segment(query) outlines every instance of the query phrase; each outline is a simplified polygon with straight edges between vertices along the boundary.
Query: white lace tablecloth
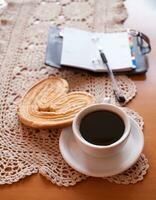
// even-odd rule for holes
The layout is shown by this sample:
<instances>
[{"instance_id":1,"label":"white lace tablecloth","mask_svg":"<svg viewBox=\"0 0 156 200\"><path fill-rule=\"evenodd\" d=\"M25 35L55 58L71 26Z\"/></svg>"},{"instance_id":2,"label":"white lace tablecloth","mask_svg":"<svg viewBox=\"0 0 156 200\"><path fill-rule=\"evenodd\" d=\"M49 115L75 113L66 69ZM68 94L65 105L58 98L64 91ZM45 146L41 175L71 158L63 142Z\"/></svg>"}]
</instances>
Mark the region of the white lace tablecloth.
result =
<instances>
[{"instance_id":1,"label":"white lace tablecloth","mask_svg":"<svg viewBox=\"0 0 156 200\"><path fill-rule=\"evenodd\" d=\"M50 0L8 0L8 7L0 18L0 89L0 180L0 184L10 184L24 177L38 172L47 178L52 182L60 186L69 186L88 178L68 166L60 154L58 144L60 130L35 130L21 125L18 119L16 111L21 97L32 84L41 79L53 75L60 76L66 79L69 83L71 91L76 90L84 90L89 92L96 96L97 102L101 101L106 97L111 97L113 103L117 103L114 96L110 80L107 76L93 74L77 70L63 69L59 70L45 66L44 61L48 30L49 26L54 25L65 26L63 25L73 26L88 30L105 31L117 31L123 29L122 22L128 17L122 0ZM142 180L148 169L148 162L143 153L135 165L124 173L113 177L105 178L111 182L126 184L135 183ZM126 98L126 104L136 95L136 88L133 82L125 76L117 76L118 83ZM139 124L140 128L143 128L143 119L135 112L125 108L129 115L133 117L135 121Z\"/></svg>"}]
</instances>

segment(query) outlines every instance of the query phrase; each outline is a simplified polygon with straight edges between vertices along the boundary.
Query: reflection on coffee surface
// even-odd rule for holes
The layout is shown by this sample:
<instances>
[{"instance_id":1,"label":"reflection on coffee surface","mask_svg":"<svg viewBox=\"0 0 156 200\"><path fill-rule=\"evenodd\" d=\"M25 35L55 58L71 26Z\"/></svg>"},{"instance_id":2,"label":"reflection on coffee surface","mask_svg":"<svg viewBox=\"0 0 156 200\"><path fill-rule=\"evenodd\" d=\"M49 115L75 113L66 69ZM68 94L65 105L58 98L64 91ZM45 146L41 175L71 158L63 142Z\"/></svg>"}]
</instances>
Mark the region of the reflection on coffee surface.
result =
<instances>
[{"instance_id":1,"label":"reflection on coffee surface","mask_svg":"<svg viewBox=\"0 0 156 200\"><path fill-rule=\"evenodd\" d=\"M93 144L98 145L109 145L115 142L121 138L124 132L125 128L124 122L120 116L113 112L105 110L99 110L90 113L83 117L80 124L80 132L83 138L87 141Z\"/></svg>"}]
</instances>

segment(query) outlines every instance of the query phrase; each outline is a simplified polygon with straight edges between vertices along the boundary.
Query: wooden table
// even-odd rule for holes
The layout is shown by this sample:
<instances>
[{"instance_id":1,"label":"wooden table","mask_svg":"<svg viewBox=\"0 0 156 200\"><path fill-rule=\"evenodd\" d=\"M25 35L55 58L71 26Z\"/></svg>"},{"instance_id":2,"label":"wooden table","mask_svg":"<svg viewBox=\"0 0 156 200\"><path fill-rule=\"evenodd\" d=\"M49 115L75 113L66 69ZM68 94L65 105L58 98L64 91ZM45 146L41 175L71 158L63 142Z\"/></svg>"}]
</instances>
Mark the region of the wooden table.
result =
<instances>
[{"instance_id":1,"label":"wooden table","mask_svg":"<svg viewBox=\"0 0 156 200\"><path fill-rule=\"evenodd\" d=\"M132 199L143 200L147 199L154 200L156 199L156 152L155 148L156 144L156 89L156 58L155 60L156 52L156 28L155 24L156 18L156 0L127 0L126 4L129 12L129 17L125 24L128 27L137 29L149 35L152 45L152 52L149 56L149 69L146 75L132 77L132 80L136 83L138 92L136 97L128 104L128 108L129 107L140 113L141 116L143 116L145 124L144 132L145 138L145 147L144 152L148 158L150 163L150 168L148 173L143 181L138 183L134 185L120 185L109 183L106 181L100 179L90 178L86 181L80 183L73 187L66 188L64 187L59 187L53 184L38 174L27 178L11 185L0 186L0 200L10 200L8 199L16 200L18 199L23 200L34 200L47 199L45 200L56 199L80 200L105 199L109 200L112 199L124 199L128 200Z\"/></svg>"}]
</instances>

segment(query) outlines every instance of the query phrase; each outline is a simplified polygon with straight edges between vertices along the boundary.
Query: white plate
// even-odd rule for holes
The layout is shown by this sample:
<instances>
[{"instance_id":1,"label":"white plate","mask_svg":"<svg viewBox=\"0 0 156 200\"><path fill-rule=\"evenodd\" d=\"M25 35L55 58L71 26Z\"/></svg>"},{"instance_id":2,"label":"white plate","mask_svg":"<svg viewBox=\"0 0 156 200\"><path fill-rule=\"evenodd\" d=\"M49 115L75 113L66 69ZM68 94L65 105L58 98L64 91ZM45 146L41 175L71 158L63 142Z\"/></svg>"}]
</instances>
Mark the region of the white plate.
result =
<instances>
[{"instance_id":1,"label":"white plate","mask_svg":"<svg viewBox=\"0 0 156 200\"><path fill-rule=\"evenodd\" d=\"M130 135L127 142L123 148L116 154L110 157L98 158L91 156L82 151L78 146L73 135L72 128L70 127L63 129L60 138L59 143L60 151L65 161L74 169L84 174L89 176L100 177L106 177L115 175L120 173L126 170L132 166L138 159L143 149L144 143L144 139L142 131L140 129L134 120L131 119L131 130Z\"/></svg>"}]
</instances>

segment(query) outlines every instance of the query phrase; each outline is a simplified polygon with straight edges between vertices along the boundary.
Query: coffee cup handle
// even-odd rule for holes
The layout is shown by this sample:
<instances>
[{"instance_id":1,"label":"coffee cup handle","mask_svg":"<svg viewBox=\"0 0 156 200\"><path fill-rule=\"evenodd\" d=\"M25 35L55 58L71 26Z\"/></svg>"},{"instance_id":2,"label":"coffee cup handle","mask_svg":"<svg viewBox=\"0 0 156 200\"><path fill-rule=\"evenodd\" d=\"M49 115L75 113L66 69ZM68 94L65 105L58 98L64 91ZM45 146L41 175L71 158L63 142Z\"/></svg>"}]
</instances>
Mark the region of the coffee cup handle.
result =
<instances>
[{"instance_id":1,"label":"coffee cup handle","mask_svg":"<svg viewBox=\"0 0 156 200\"><path fill-rule=\"evenodd\" d=\"M111 98L107 97L105 97L103 101L103 103L106 103L111 104Z\"/></svg>"}]
</instances>

